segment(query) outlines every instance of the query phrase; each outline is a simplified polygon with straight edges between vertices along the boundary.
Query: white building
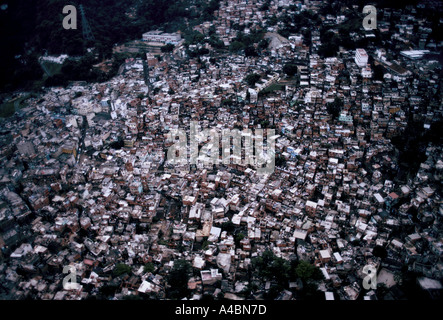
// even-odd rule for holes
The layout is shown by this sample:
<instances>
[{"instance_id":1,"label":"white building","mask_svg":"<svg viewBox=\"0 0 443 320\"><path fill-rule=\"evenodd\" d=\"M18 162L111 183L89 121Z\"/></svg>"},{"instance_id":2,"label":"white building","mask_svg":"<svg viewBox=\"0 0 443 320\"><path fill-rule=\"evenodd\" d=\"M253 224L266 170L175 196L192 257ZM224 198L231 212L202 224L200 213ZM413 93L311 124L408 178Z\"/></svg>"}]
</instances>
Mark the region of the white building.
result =
<instances>
[{"instance_id":1,"label":"white building","mask_svg":"<svg viewBox=\"0 0 443 320\"><path fill-rule=\"evenodd\" d=\"M363 49L356 49L355 58L355 60L356 64L360 67L366 67L366 66L368 62L368 57L367 52Z\"/></svg>"},{"instance_id":2,"label":"white building","mask_svg":"<svg viewBox=\"0 0 443 320\"><path fill-rule=\"evenodd\" d=\"M361 74L363 78L371 78L372 76L372 71L370 67L368 66L361 68Z\"/></svg>"},{"instance_id":3,"label":"white building","mask_svg":"<svg viewBox=\"0 0 443 320\"><path fill-rule=\"evenodd\" d=\"M405 50L407 51L402 51L399 53L403 56L413 60L421 59L424 55L430 52L429 50Z\"/></svg>"},{"instance_id":4,"label":"white building","mask_svg":"<svg viewBox=\"0 0 443 320\"><path fill-rule=\"evenodd\" d=\"M178 44L181 40L181 35L177 33L162 33L164 32L157 30L153 30L155 31L150 31L143 34L142 36L144 41L153 42L158 42L168 44L174 44L174 45Z\"/></svg>"}]
</instances>

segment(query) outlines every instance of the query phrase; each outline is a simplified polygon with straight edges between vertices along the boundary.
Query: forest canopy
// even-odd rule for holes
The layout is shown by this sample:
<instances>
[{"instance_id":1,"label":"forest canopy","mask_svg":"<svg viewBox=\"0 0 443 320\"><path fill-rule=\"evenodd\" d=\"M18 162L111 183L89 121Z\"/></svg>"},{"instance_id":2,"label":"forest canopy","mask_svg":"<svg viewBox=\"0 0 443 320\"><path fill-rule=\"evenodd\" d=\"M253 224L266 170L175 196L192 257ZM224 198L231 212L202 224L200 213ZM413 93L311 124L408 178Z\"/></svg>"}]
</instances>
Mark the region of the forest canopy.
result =
<instances>
[{"instance_id":1,"label":"forest canopy","mask_svg":"<svg viewBox=\"0 0 443 320\"><path fill-rule=\"evenodd\" d=\"M41 76L41 72L34 71L35 62L38 57L46 53L52 55L67 54L71 56L84 56L87 48L95 47L100 59L106 59L111 58L113 45L141 38L142 34L150 30L159 29L169 32L184 31L196 24L213 19L213 12L219 8L219 1L189 0L170 1L166 0L92 0L86 1L74 0L68 3L77 7L77 29L64 30L62 23L65 16L62 9L67 3L54 0L17 0L9 2L6 9L0 11L0 36L3 41L2 49L0 53L0 66L3 71L0 76L0 89L13 89L28 80L33 80ZM95 40L89 43L83 39L80 7L81 3ZM186 21L192 22L187 26Z\"/></svg>"}]
</instances>

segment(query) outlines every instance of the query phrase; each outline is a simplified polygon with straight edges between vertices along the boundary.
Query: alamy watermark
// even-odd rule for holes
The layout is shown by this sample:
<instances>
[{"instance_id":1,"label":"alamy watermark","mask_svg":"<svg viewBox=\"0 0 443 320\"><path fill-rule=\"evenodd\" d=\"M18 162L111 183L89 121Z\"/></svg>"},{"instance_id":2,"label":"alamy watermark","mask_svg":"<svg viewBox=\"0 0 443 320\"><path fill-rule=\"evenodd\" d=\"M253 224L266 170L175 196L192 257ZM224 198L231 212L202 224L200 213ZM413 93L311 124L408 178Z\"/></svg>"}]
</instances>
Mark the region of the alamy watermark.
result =
<instances>
[{"instance_id":1,"label":"alamy watermark","mask_svg":"<svg viewBox=\"0 0 443 320\"><path fill-rule=\"evenodd\" d=\"M377 287L377 270L373 265L369 264L365 265L362 271L366 276L363 279L363 288L367 290L372 289L376 289Z\"/></svg>"},{"instance_id":2,"label":"alamy watermark","mask_svg":"<svg viewBox=\"0 0 443 320\"><path fill-rule=\"evenodd\" d=\"M63 7L63 14L68 14L68 15L64 17L62 24L64 29L68 30L69 29L77 29L77 10L75 6L73 5L67 5Z\"/></svg>"},{"instance_id":3,"label":"alamy watermark","mask_svg":"<svg viewBox=\"0 0 443 320\"><path fill-rule=\"evenodd\" d=\"M189 137L189 145L188 142L187 133L181 129L172 129L168 134L168 141L173 143L169 148L167 154L167 164L184 166L195 165L199 166L202 165L207 166L225 164L223 165L235 164L247 166L250 165L256 169L258 174L273 174L275 166L275 141L278 136L275 135L275 129L244 129L241 131L237 129L226 129L218 130L214 128L199 131L198 126L198 122L192 121L190 125Z\"/></svg>"},{"instance_id":4,"label":"alamy watermark","mask_svg":"<svg viewBox=\"0 0 443 320\"><path fill-rule=\"evenodd\" d=\"M377 28L377 12L375 6L371 5L366 5L363 9L363 13L368 15L364 18L362 23L365 30L372 30Z\"/></svg>"},{"instance_id":5,"label":"alamy watermark","mask_svg":"<svg viewBox=\"0 0 443 320\"><path fill-rule=\"evenodd\" d=\"M64 266L63 271L64 274L69 273L63 279L62 283L65 290L76 290L80 288L80 286L77 282L76 275L76 269L75 267L71 265L66 265L68 266Z\"/></svg>"}]
</instances>

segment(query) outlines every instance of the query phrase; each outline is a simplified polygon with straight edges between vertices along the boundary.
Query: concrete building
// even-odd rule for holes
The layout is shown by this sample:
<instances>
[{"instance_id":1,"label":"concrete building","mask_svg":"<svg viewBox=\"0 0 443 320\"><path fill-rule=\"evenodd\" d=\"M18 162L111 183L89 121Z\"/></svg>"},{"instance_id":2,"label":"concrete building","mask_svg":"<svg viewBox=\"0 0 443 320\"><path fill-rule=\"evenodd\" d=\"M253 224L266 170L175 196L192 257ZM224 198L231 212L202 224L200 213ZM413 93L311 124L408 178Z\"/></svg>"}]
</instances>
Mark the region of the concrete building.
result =
<instances>
[{"instance_id":1,"label":"concrete building","mask_svg":"<svg viewBox=\"0 0 443 320\"><path fill-rule=\"evenodd\" d=\"M368 60L368 55L365 49L357 48L355 54L355 59L354 57L355 62L358 66L362 68L367 66Z\"/></svg>"}]
</instances>

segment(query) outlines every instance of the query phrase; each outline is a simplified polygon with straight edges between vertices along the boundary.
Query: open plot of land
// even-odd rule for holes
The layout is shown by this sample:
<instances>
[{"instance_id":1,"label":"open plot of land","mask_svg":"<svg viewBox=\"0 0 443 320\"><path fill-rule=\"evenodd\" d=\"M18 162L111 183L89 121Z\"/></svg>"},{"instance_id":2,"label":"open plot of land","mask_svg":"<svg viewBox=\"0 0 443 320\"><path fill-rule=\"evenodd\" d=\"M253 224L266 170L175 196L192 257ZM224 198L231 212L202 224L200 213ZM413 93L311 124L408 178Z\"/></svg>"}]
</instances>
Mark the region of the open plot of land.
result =
<instances>
[{"instance_id":1,"label":"open plot of land","mask_svg":"<svg viewBox=\"0 0 443 320\"><path fill-rule=\"evenodd\" d=\"M384 268L381 270L377 276L377 283L383 283L389 288L395 285L396 283L394 279L394 274Z\"/></svg>"}]
</instances>

